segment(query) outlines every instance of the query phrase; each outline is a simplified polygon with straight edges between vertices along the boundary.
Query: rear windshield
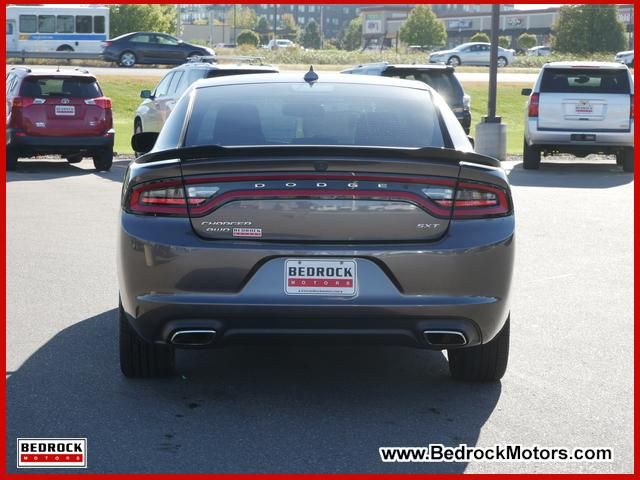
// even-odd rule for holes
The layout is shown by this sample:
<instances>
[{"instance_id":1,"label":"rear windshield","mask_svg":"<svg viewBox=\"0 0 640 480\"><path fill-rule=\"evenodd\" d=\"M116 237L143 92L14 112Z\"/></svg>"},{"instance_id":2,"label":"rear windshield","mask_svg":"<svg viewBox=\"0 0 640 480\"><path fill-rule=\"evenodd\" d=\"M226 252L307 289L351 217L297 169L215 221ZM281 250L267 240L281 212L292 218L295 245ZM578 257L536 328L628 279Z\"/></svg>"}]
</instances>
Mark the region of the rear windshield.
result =
<instances>
[{"instance_id":1,"label":"rear windshield","mask_svg":"<svg viewBox=\"0 0 640 480\"><path fill-rule=\"evenodd\" d=\"M100 89L95 79L79 77L64 77L56 76L54 77L39 76L35 77L26 77L23 83L19 94L24 97L37 98L67 97L76 98L96 98L102 96Z\"/></svg>"},{"instance_id":2,"label":"rear windshield","mask_svg":"<svg viewBox=\"0 0 640 480\"><path fill-rule=\"evenodd\" d=\"M626 70L578 69L545 69L541 84L540 91L550 93L621 93L630 94L630 89L628 75Z\"/></svg>"},{"instance_id":3,"label":"rear windshield","mask_svg":"<svg viewBox=\"0 0 640 480\"><path fill-rule=\"evenodd\" d=\"M462 87L452 72L440 71L399 70L389 69L383 73L384 76L404 79L421 81L435 89L445 100L449 104L459 103L461 106L464 93Z\"/></svg>"},{"instance_id":4,"label":"rear windshield","mask_svg":"<svg viewBox=\"0 0 640 480\"><path fill-rule=\"evenodd\" d=\"M371 85L319 83L311 85L304 83L271 83L215 86L197 89L185 139L185 146L204 145L340 145L418 147L428 146L443 147L444 143L437 113L428 92L417 89Z\"/></svg>"}]
</instances>

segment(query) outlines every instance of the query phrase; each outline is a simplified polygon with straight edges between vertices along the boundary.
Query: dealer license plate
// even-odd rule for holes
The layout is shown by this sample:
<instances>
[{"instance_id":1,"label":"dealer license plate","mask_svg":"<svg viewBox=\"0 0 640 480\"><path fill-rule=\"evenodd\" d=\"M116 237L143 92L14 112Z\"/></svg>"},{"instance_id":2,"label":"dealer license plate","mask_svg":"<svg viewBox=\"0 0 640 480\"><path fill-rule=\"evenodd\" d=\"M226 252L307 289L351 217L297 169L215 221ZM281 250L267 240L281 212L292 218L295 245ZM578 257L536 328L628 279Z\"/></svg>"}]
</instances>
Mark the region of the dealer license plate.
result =
<instances>
[{"instance_id":1,"label":"dealer license plate","mask_svg":"<svg viewBox=\"0 0 640 480\"><path fill-rule=\"evenodd\" d=\"M355 260L332 260L286 259L285 264L285 293L291 295L321 295L344 296L355 296L357 292L357 266Z\"/></svg>"},{"instance_id":2,"label":"dealer license plate","mask_svg":"<svg viewBox=\"0 0 640 480\"><path fill-rule=\"evenodd\" d=\"M74 116L75 114L75 106L61 105L56 105L55 108L55 114L58 116Z\"/></svg>"}]
</instances>

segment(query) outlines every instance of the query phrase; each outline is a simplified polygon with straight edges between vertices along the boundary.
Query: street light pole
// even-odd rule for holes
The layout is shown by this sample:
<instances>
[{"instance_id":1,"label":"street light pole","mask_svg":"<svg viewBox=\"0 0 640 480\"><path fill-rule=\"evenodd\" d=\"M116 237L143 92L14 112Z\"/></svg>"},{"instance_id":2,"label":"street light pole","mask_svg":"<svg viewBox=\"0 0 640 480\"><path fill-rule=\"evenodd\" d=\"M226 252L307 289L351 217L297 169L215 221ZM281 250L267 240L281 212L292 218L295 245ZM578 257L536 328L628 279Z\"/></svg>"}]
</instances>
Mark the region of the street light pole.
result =
<instances>
[{"instance_id":1,"label":"street light pole","mask_svg":"<svg viewBox=\"0 0 640 480\"><path fill-rule=\"evenodd\" d=\"M506 160L506 142L507 130L506 125L501 123L501 118L496 115L497 85L497 71L500 4L492 4L491 29L490 63L489 78L489 84L487 114L477 126L475 148L476 152L502 160Z\"/></svg>"},{"instance_id":2,"label":"street light pole","mask_svg":"<svg viewBox=\"0 0 640 480\"><path fill-rule=\"evenodd\" d=\"M491 35L489 81L488 104L488 114L486 120L488 122L496 122L496 101L497 79L497 65L498 49L500 4L492 4L491 27ZM497 119L498 124L501 119Z\"/></svg>"},{"instance_id":3,"label":"street light pole","mask_svg":"<svg viewBox=\"0 0 640 480\"><path fill-rule=\"evenodd\" d=\"M273 36L274 44L277 37L277 31L278 15L277 10L278 12L277 4L274 4L274 15L273 32Z\"/></svg>"},{"instance_id":4,"label":"street light pole","mask_svg":"<svg viewBox=\"0 0 640 480\"><path fill-rule=\"evenodd\" d=\"M235 44L236 42L237 35L236 24L236 17L237 13L236 10L237 4L234 4L233 7L233 38L231 43Z\"/></svg>"}]
</instances>

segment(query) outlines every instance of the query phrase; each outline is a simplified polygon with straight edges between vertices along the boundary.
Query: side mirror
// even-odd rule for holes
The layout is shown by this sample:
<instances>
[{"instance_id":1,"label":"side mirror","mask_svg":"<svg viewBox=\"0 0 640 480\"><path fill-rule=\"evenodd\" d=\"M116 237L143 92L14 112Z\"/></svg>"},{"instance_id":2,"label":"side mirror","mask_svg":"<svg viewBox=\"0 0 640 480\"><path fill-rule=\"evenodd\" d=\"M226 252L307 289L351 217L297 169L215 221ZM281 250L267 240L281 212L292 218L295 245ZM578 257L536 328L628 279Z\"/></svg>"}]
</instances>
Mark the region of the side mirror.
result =
<instances>
[{"instance_id":1,"label":"side mirror","mask_svg":"<svg viewBox=\"0 0 640 480\"><path fill-rule=\"evenodd\" d=\"M475 142L474 137L470 136L467 136L468 139L472 146L473 147L475 148Z\"/></svg>"},{"instance_id":2,"label":"side mirror","mask_svg":"<svg viewBox=\"0 0 640 480\"><path fill-rule=\"evenodd\" d=\"M133 135L131 139L131 146L134 151L140 154L144 154L152 150L153 147L159 134L156 132L142 132Z\"/></svg>"},{"instance_id":3,"label":"side mirror","mask_svg":"<svg viewBox=\"0 0 640 480\"><path fill-rule=\"evenodd\" d=\"M532 92L532 89L530 88L524 88L521 90L521 94L524 96L530 96Z\"/></svg>"},{"instance_id":4,"label":"side mirror","mask_svg":"<svg viewBox=\"0 0 640 480\"><path fill-rule=\"evenodd\" d=\"M142 90L140 93L140 98L147 99L148 99L152 98L152 94L150 90Z\"/></svg>"}]
</instances>

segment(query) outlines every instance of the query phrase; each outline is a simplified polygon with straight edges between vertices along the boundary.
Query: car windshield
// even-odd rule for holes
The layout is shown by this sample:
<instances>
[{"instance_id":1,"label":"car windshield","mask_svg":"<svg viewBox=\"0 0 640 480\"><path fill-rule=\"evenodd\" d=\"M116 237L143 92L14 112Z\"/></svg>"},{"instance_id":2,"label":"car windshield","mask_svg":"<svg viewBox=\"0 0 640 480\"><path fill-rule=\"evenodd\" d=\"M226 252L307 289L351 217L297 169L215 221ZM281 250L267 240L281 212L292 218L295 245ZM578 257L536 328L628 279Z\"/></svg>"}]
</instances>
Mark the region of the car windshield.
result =
<instances>
[{"instance_id":1,"label":"car windshield","mask_svg":"<svg viewBox=\"0 0 640 480\"><path fill-rule=\"evenodd\" d=\"M540 88L541 93L617 93L630 94L630 86L628 76L626 70L620 69L612 70L576 68L563 69L549 68L544 71Z\"/></svg>"},{"instance_id":2,"label":"car windshield","mask_svg":"<svg viewBox=\"0 0 640 480\"><path fill-rule=\"evenodd\" d=\"M25 78L21 88L20 95L25 97L34 98L63 97L82 98L86 99L99 97L102 95L99 87L94 78L50 76L35 76Z\"/></svg>"},{"instance_id":3,"label":"car windshield","mask_svg":"<svg viewBox=\"0 0 640 480\"><path fill-rule=\"evenodd\" d=\"M458 103L462 103L464 93L460 84L457 80L452 72L448 71L401 69L389 69L384 72L384 76L420 81L434 88L449 104Z\"/></svg>"},{"instance_id":4,"label":"car windshield","mask_svg":"<svg viewBox=\"0 0 640 480\"><path fill-rule=\"evenodd\" d=\"M184 146L207 145L235 146L240 145L344 145L410 147L443 147L444 143L438 116L429 93L424 90L376 85L329 83L277 83L257 84L211 86L197 89L185 139Z\"/></svg>"}]
</instances>

